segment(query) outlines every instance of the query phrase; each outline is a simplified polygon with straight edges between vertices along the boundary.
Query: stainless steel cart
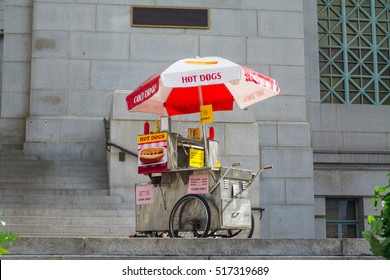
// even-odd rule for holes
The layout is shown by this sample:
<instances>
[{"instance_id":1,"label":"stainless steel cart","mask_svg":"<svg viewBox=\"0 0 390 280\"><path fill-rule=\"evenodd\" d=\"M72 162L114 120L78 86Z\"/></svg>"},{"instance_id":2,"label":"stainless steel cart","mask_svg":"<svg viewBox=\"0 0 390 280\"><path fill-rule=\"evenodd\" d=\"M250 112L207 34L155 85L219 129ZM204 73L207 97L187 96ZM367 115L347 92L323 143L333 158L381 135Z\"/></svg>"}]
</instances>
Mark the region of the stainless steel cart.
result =
<instances>
[{"instance_id":1,"label":"stainless steel cart","mask_svg":"<svg viewBox=\"0 0 390 280\"><path fill-rule=\"evenodd\" d=\"M260 169L256 174L251 170L241 169L239 164L234 164L229 167L215 167L216 157L214 151L218 152L218 141L200 141L185 138L178 134L172 133L166 133L166 142L164 147L166 154L166 171L146 173L150 178L149 182L136 184L136 195L137 199L136 212L136 231L142 234L156 236L168 234L172 237L251 237L253 233L254 223L250 199L250 187L263 170L273 167L269 166ZM208 149L208 156L205 160L211 166L194 168L190 166L191 158L191 149L201 150Z\"/></svg>"}]
</instances>

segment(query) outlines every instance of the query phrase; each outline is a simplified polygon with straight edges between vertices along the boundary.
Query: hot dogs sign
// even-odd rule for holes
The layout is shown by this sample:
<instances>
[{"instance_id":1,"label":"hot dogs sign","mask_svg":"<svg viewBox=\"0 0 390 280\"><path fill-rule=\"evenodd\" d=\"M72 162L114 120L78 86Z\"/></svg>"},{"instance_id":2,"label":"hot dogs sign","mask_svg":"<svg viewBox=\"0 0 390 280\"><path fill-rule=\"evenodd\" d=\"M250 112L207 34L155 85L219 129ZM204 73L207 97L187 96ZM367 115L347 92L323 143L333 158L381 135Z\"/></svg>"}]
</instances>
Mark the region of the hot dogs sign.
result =
<instances>
[{"instance_id":1,"label":"hot dogs sign","mask_svg":"<svg viewBox=\"0 0 390 280\"><path fill-rule=\"evenodd\" d=\"M167 132L162 133L139 135L138 138L138 174L144 174L158 172L163 172L168 170L167 149Z\"/></svg>"}]
</instances>

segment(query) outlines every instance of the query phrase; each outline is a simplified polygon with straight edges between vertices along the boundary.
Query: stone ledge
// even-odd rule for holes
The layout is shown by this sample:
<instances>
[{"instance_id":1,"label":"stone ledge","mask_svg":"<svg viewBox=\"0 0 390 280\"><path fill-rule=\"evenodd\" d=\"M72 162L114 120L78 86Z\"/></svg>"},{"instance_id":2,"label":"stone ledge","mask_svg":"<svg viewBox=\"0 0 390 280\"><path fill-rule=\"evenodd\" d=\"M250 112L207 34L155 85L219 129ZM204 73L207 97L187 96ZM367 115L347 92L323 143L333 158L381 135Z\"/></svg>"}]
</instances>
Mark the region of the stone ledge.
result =
<instances>
[{"instance_id":1,"label":"stone ledge","mask_svg":"<svg viewBox=\"0 0 390 280\"><path fill-rule=\"evenodd\" d=\"M313 151L313 157L314 163L319 163L350 164L390 164L390 153L386 151L340 151L336 150L334 151L318 150Z\"/></svg>"},{"instance_id":2,"label":"stone ledge","mask_svg":"<svg viewBox=\"0 0 390 280\"><path fill-rule=\"evenodd\" d=\"M0 258L29 258L33 257L44 258L95 258L185 258L189 257L213 259L217 258L242 258L277 259L281 258L292 259L349 259L376 258L370 253L368 243L363 239L348 239L342 240L330 239L206 239L134 238L89 238L77 237L71 238L49 237L21 237L9 248L12 254L3 256Z\"/></svg>"}]
</instances>

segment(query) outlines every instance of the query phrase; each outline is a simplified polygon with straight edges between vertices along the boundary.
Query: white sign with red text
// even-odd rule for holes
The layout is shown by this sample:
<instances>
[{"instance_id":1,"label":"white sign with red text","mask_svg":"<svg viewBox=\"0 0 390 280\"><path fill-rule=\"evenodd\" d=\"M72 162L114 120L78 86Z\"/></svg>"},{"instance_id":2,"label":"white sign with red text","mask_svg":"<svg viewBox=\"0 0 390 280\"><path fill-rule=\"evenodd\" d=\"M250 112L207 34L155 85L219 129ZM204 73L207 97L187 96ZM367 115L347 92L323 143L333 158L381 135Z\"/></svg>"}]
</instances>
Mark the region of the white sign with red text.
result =
<instances>
[{"instance_id":1,"label":"white sign with red text","mask_svg":"<svg viewBox=\"0 0 390 280\"><path fill-rule=\"evenodd\" d=\"M206 58L188 59L180 60L168 67L161 75L161 79L164 86L169 87L186 87L207 85L216 84L221 84L233 80L237 80L241 78L241 66L223 58L215 57L204 57Z\"/></svg>"}]
</instances>

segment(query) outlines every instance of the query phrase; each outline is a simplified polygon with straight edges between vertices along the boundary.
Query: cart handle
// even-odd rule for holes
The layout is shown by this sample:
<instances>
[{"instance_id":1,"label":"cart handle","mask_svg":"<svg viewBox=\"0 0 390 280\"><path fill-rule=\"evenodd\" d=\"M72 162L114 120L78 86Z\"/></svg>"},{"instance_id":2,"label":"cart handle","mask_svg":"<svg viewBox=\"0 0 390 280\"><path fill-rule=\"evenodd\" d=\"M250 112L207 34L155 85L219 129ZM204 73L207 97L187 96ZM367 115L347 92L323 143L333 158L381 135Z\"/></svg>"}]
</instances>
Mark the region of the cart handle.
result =
<instances>
[{"instance_id":1,"label":"cart handle","mask_svg":"<svg viewBox=\"0 0 390 280\"><path fill-rule=\"evenodd\" d=\"M228 168L224 173L219 179L218 181L210 191L210 194L214 192L214 191L222 181L226 175L227 175L231 168L236 167L242 166L241 165L241 163L233 163L232 165L228 167Z\"/></svg>"},{"instance_id":2,"label":"cart handle","mask_svg":"<svg viewBox=\"0 0 390 280\"><path fill-rule=\"evenodd\" d=\"M273 165L269 165L265 166L258 171L252 179L248 186L246 187L249 188L250 186L257 178L264 170L272 169L273 167Z\"/></svg>"},{"instance_id":3,"label":"cart handle","mask_svg":"<svg viewBox=\"0 0 390 280\"><path fill-rule=\"evenodd\" d=\"M274 167L271 165L267 165L269 166L265 166L258 171L253 178L246 187L246 188L241 190L238 194L235 195L236 198L240 197L241 194L247 189L251 186L251 185L256 179L263 171L268 169L272 169Z\"/></svg>"}]
</instances>

